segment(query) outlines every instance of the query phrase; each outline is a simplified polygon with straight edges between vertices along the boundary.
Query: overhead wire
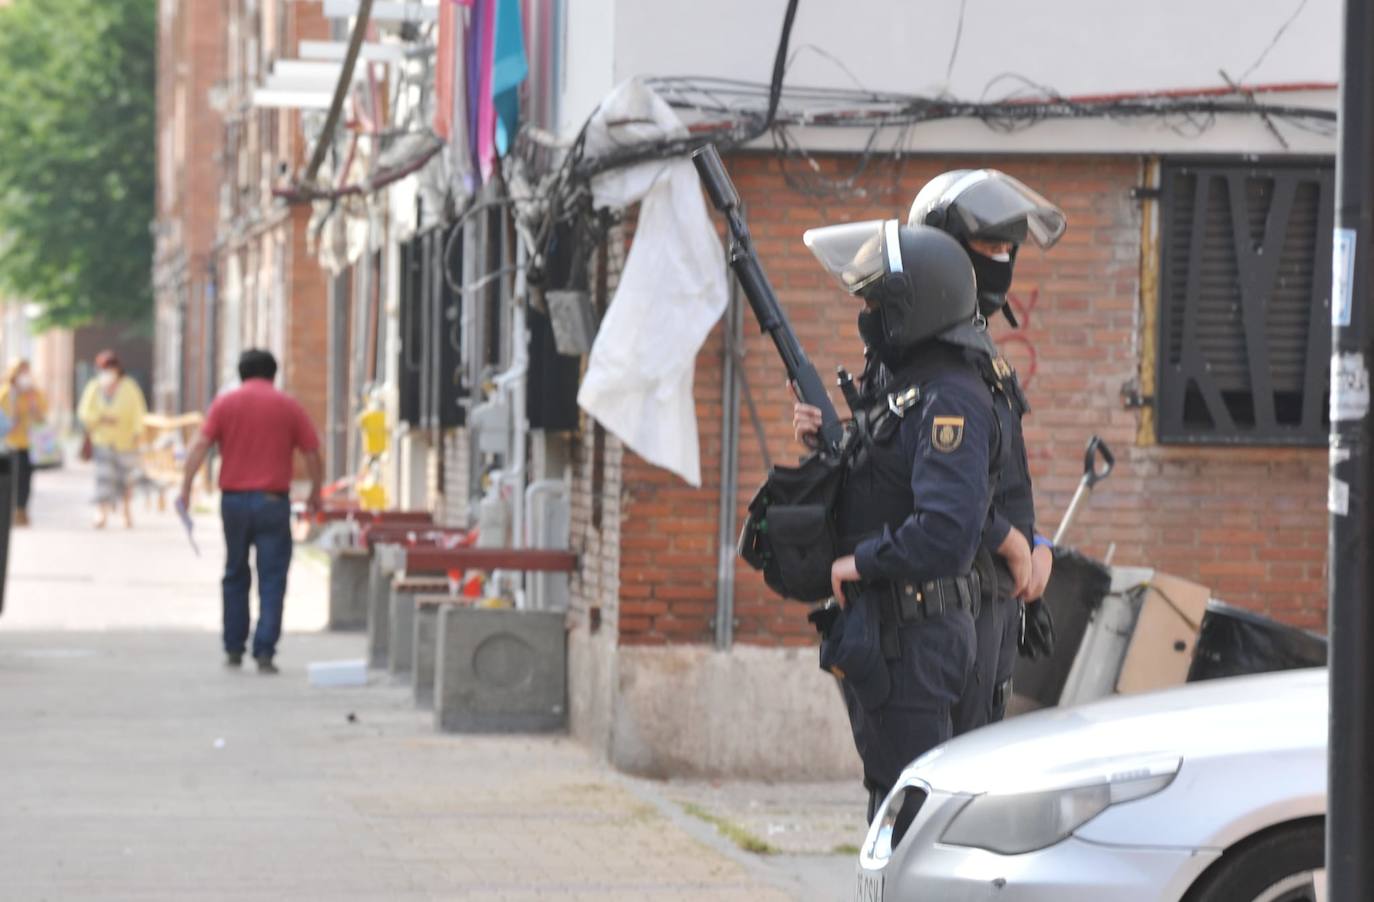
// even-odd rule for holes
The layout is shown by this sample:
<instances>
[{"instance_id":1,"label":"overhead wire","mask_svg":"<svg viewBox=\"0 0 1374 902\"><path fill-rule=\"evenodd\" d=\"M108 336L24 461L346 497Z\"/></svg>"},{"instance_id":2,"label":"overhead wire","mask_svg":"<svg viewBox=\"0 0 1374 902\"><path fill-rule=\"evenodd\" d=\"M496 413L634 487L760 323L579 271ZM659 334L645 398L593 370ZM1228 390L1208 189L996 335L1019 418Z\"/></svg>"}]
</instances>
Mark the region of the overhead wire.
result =
<instances>
[{"instance_id":1,"label":"overhead wire","mask_svg":"<svg viewBox=\"0 0 1374 902\"><path fill-rule=\"evenodd\" d=\"M955 35L945 75L945 84L948 85L957 57L960 46L964 24L967 0L960 0L960 4Z\"/></svg>"},{"instance_id":2,"label":"overhead wire","mask_svg":"<svg viewBox=\"0 0 1374 902\"><path fill-rule=\"evenodd\" d=\"M1301 0L1292 14L1281 25L1270 42L1249 67L1239 77L1238 82L1242 84L1263 62L1280 41L1289 28L1302 12L1310 0Z\"/></svg>"}]
</instances>

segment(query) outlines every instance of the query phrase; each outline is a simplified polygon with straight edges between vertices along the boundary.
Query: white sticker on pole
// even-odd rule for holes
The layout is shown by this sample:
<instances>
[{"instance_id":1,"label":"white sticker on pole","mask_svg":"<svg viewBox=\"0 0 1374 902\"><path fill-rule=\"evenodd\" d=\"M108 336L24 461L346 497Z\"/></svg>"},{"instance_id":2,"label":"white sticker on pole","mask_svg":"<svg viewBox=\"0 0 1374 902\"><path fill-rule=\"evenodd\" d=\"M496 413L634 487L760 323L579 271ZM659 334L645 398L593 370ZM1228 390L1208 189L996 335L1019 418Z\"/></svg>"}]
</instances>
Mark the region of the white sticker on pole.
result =
<instances>
[{"instance_id":1,"label":"white sticker on pole","mask_svg":"<svg viewBox=\"0 0 1374 902\"><path fill-rule=\"evenodd\" d=\"M1352 229L1336 228L1334 232L1333 251L1332 307L1331 312L1333 327L1347 327L1351 324L1353 280L1355 259L1356 231Z\"/></svg>"},{"instance_id":2,"label":"white sticker on pole","mask_svg":"<svg viewBox=\"0 0 1374 902\"><path fill-rule=\"evenodd\" d=\"M1369 411L1370 399L1369 376L1363 353L1337 353L1332 355L1330 379L1331 405L1331 422L1362 420Z\"/></svg>"},{"instance_id":3,"label":"white sticker on pole","mask_svg":"<svg viewBox=\"0 0 1374 902\"><path fill-rule=\"evenodd\" d=\"M1331 475L1329 480L1328 501L1328 511L1332 514L1340 516L1347 516L1349 512L1349 501L1350 489L1348 483Z\"/></svg>"}]
</instances>

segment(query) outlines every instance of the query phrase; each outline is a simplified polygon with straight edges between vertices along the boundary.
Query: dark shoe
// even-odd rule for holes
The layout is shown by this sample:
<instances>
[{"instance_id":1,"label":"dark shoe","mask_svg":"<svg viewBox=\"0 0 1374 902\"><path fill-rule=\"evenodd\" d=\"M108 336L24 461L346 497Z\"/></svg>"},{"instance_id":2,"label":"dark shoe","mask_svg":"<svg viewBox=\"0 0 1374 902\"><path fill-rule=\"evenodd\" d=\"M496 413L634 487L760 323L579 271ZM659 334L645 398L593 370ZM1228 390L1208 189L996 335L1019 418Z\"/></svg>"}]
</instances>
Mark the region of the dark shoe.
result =
<instances>
[{"instance_id":1,"label":"dark shoe","mask_svg":"<svg viewBox=\"0 0 1374 902\"><path fill-rule=\"evenodd\" d=\"M274 664L271 655L260 655L255 657L259 674L273 675L279 673L279 669Z\"/></svg>"},{"instance_id":2,"label":"dark shoe","mask_svg":"<svg viewBox=\"0 0 1374 902\"><path fill-rule=\"evenodd\" d=\"M232 668L237 668L241 667L243 658L243 652L230 652L226 654L226 666Z\"/></svg>"}]
</instances>

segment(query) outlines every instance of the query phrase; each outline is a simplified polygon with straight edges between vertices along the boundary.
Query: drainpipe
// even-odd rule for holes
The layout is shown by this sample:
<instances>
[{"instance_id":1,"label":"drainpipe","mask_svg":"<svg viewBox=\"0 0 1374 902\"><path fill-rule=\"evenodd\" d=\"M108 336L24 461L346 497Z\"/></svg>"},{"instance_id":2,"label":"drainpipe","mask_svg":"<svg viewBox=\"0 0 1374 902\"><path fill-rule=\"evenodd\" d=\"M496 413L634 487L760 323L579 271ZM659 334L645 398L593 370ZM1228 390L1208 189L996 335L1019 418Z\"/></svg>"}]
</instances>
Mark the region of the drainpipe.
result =
<instances>
[{"instance_id":1,"label":"drainpipe","mask_svg":"<svg viewBox=\"0 0 1374 902\"><path fill-rule=\"evenodd\" d=\"M724 358L722 384L722 411L717 578L715 629L716 648L722 650L730 649L734 640L734 612L736 508L738 468L740 396L738 372L739 353L743 346L743 326L738 281L732 278L730 298L724 322Z\"/></svg>"},{"instance_id":2,"label":"drainpipe","mask_svg":"<svg viewBox=\"0 0 1374 902\"><path fill-rule=\"evenodd\" d=\"M525 310L527 283L525 272L528 252L523 241L516 240L516 271L511 318L512 353L510 368L493 378L498 392L506 394L511 426L510 452L499 478L509 491L512 547L525 547L525 489L528 430L525 389L528 369L528 340ZM526 576L522 571L514 574L517 607L524 609Z\"/></svg>"}]
</instances>

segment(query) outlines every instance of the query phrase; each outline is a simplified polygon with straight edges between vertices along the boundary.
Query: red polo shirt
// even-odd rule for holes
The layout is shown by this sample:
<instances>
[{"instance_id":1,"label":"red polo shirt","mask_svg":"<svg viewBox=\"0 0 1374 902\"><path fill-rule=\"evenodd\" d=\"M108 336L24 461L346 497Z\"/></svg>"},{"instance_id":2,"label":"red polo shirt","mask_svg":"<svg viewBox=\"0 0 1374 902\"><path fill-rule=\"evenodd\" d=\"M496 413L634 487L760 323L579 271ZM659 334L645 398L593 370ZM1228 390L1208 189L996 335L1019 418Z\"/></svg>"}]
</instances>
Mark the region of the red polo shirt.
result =
<instances>
[{"instance_id":1,"label":"red polo shirt","mask_svg":"<svg viewBox=\"0 0 1374 902\"><path fill-rule=\"evenodd\" d=\"M264 379L253 379L214 400L202 429L203 437L219 445L221 458L219 485L222 491L264 491L284 494L289 492L293 475L293 451L299 449L303 452L317 451L319 444L317 434L308 416L299 403Z\"/></svg>"}]
</instances>

